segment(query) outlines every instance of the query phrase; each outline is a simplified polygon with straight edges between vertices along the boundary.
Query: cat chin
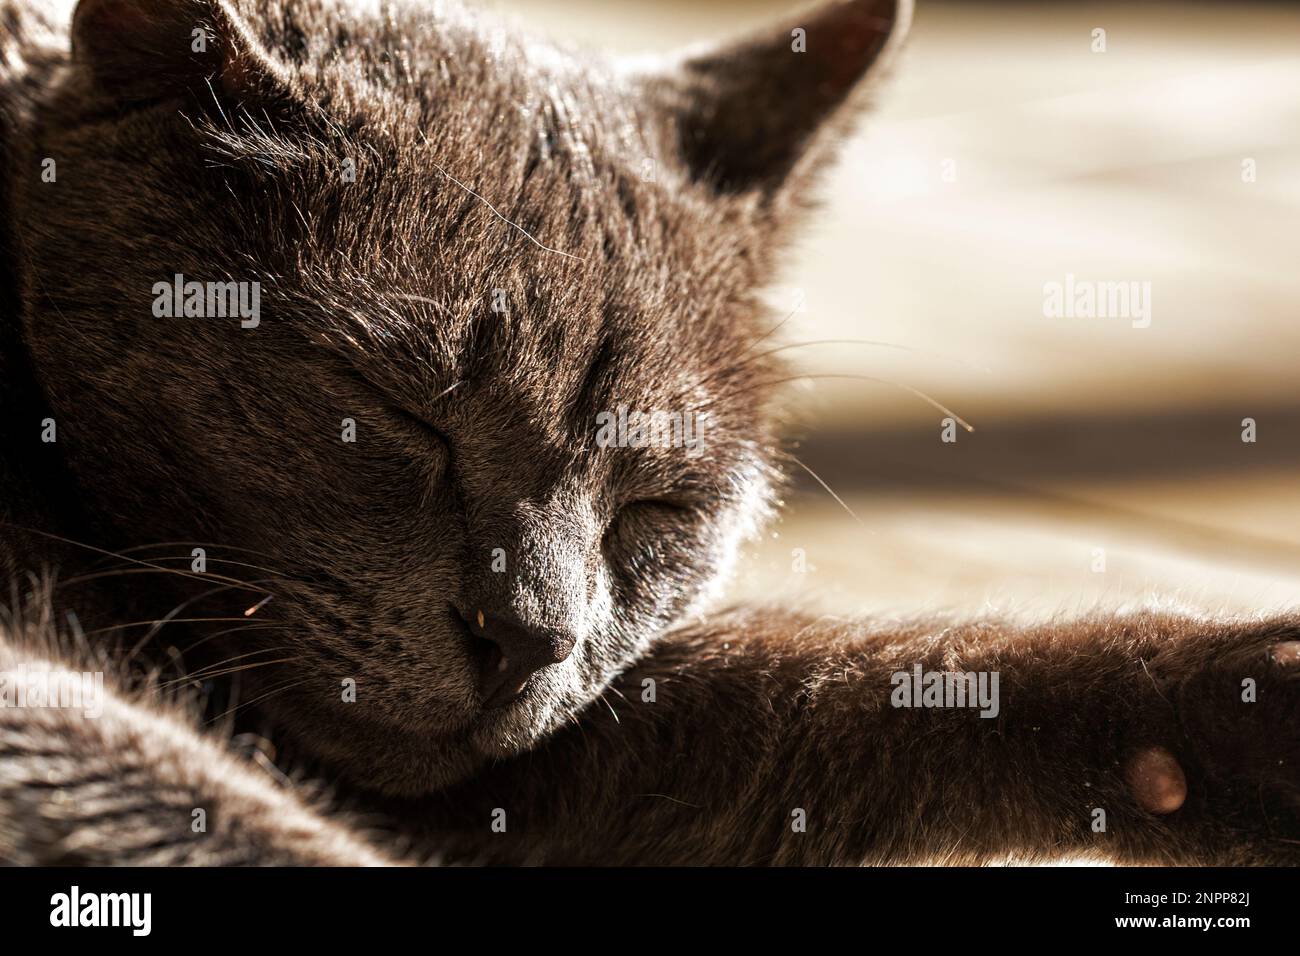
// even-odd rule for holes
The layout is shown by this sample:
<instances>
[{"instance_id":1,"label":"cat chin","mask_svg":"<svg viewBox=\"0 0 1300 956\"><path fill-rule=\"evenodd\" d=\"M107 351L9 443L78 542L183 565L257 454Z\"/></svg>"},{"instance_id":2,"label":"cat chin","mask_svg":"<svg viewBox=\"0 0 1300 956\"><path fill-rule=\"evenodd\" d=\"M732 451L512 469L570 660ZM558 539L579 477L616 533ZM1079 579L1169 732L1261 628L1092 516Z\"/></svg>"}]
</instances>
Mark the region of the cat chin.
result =
<instances>
[{"instance_id":1,"label":"cat chin","mask_svg":"<svg viewBox=\"0 0 1300 956\"><path fill-rule=\"evenodd\" d=\"M492 760L512 756L534 747L564 720L558 716L536 725L526 708L518 712L506 711L495 713L455 736L419 740L406 737L390 741L382 752L359 753L354 750L334 756L322 755L349 784L387 796L407 798L431 795L471 778Z\"/></svg>"},{"instance_id":2,"label":"cat chin","mask_svg":"<svg viewBox=\"0 0 1300 956\"><path fill-rule=\"evenodd\" d=\"M533 716L528 708L519 713L509 711L493 716L487 722L474 727L469 736L469 741L475 752L486 760L510 757L523 752L538 744L561 723L563 718L558 716L548 716L539 720Z\"/></svg>"},{"instance_id":3,"label":"cat chin","mask_svg":"<svg viewBox=\"0 0 1300 956\"><path fill-rule=\"evenodd\" d=\"M390 753L370 767L352 765L346 773L356 785L386 796L409 798L430 795L471 778L485 766L488 760L466 741L441 742L432 752L428 748L410 753Z\"/></svg>"},{"instance_id":4,"label":"cat chin","mask_svg":"<svg viewBox=\"0 0 1300 956\"><path fill-rule=\"evenodd\" d=\"M537 724L529 708L521 707L485 715L485 719L452 736L423 739L404 734L389 736L380 748L328 745L323 749L316 745L317 756L333 769L340 779L353 786L389 797L410 798L430 795L471 778L492 760L512 756L534 747L564 720L557 714ZM335 739L348 735L348 731L341 728Z\"/></svg>"},{"instance_id":5,"label":"cat chin","mask_svg":"<svg viewBox=\"0 0 1300 956\"><path fill-rule=\"evenodd\" d=\"M356 718L355 713L306 716L300 702L280 715L282 729L303 756L321 764L327 776L350 786L391 797L419 797L442 790L472 777L492 760L512 756L536 746L578 708L566 705L565 696L552 689L534 693L499 711L479 712L456 729L410 729L386 722Z\"/></svg>"},{"instance_id":6,"label":"cat chin","mask_svg":"<svg viewBox=\"0 0 1300 956\"><path fill-rule=\"evenodd\" d=\"M363 693L350 703L340 701L331 684L272 696L264 706L268 717L286 734L290 750L321 765L327 776L353 787L400 798L424 795L452 786L475 774L490 761L510 757L533 748L578 712L593 702L604 686L598 674L587 670L591 663L577 660L587 652L585 647L575 658L536 675L520 698L499 710L480 710L477 695L449 695L436 714L424 709L416 720Z\"/></svg>"},{"instance_id":7,"label":"cat chin","mask_svg":"<svg viewBox=\"0 0 1300 956\"><path fill-rule=\"evenodd\" d=\"M359 789L394 797L415 797L431 794L465 780L479 771L488 759L463 731L453 736L415 735L393 729L360 728L341 725L325 730L318 726L310 733L305 730L291 734L305 753L321 763L329 776L340 782Z\"/></svg>"}]
</instances>

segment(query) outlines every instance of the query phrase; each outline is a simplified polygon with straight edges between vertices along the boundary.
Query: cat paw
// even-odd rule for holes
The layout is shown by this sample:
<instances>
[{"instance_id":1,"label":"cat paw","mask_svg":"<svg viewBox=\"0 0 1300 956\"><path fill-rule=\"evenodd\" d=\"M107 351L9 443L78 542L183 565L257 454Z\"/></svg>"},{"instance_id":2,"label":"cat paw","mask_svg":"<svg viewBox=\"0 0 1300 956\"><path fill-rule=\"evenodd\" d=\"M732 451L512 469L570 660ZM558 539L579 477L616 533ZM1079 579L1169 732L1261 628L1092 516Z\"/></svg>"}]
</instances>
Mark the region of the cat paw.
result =
<instances>
[{"instance_id":1,"label":"cat paw","mask_svg":"<svg viewBox=\"0 0 1300 956\"><path fill-rule=\"evenodd\" d=\"M1156 654L1148 672L1161 702L1155 706L1162 715L1144 734L1147 739L1130 748L1123 761L1123 778L1134 803L1153 818L1173 847L1172 857L1191 862L1231 864L1300 864L1300 631L1293 621L1191 640L1167 654Z\"/></svg>"},{"instance_id":2,"label":"cat paw","mask_svg":"<svg viewBox=\"0 0 1300 956\"><path fill-rule=\"evenodd\" d=\"M1125 764L1124 776L1130 792L1136 803L1146 811L1157 814L1173 813L1182 807L1187 797L1187 780L1181 765L1173 753L1161 746L1148 746L1138 750L1129 756Z\"/></svg>"}]
</instances>

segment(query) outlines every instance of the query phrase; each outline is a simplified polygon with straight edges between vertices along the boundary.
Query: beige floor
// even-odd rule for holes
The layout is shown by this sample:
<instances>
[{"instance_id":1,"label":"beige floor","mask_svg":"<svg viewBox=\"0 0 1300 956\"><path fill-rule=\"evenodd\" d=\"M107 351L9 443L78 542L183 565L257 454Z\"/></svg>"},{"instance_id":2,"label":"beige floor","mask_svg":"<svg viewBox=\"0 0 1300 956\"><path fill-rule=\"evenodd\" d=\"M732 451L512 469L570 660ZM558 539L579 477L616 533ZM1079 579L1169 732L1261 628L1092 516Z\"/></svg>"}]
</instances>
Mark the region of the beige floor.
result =
<instances>
[{"instance_id":1,"label":"beige floor","mask_svg":"<svg viewBox=\"0 0 1300 956\"><path fill-rule=\"evenodd\" d=\"M887 341L908 350L838 345L797 350L803 369L887 378L932 395L977 426L951 447L939 443L939 414L904 389L858 381L822 380L790 392L804 443L795 452L843 497L855 518L804 475L791 495L782 522L752 555L735 587L737 595L785 595L839 612L951 608L962 614L993 608L1041 615L1151 599L1246 612L1295 603L1300 588L1300 107L1300 9L1281 5L943 4L922 2L899 75L829 186L827 213L773 281L772 302L785 313L798 306L789 341L854 338ZM735 33L797 7L767 0L622 2L519 0L495 5L560 36L626 51L658 50ZM1069 273L1083 279L1151 282L1152 322L1141 329L1122 319L1045 319L1042 286ZM1258 443L1239 441L1244 416L1258 420ZM1107 30L1107 53L1090 52L1091 30ZM803 548L810 571L792 571L795 548ZM1256 161L1257 181L1241 181L1245 158Z\"/></svg>"}]
</instances>

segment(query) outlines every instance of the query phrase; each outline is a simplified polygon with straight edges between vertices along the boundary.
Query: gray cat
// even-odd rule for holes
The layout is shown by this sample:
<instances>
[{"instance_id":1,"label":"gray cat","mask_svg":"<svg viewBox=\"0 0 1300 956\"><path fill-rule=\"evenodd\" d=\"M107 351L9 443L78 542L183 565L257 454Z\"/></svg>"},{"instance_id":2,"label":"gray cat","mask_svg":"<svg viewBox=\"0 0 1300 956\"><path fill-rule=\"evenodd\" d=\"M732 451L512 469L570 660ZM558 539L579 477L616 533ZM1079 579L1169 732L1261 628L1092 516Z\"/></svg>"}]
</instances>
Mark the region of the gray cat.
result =
<instances>
[{"instance_id":1,"label":"gray cat","mask_svg":"<svg viewBox=\"0 0 1300 956\"><path fill-rule=\"evenodd\" d=\"M783 464L772 402L784 373L764 345L777 322L755 299L906 26L907 7L885 0L830 3L751 40L658 63L622 63L537 44L456 7L385 4L376 11L323 0L81 0L74 11L0 0L0 359L5 400L0 555L14 584L0 631L1 690L82 687L83 696L0 708L0 861L24 863L371 863L444 859L574 863L871 863L1073 854L1178 863L1296 863L1300 858L1300 620L1212 622L1149 613L1020 629L996 622L872 624L745 608L700 618L741 546L771 511ZM954 707L944 674L996 698Z\"/></svg>"}]
</instances>

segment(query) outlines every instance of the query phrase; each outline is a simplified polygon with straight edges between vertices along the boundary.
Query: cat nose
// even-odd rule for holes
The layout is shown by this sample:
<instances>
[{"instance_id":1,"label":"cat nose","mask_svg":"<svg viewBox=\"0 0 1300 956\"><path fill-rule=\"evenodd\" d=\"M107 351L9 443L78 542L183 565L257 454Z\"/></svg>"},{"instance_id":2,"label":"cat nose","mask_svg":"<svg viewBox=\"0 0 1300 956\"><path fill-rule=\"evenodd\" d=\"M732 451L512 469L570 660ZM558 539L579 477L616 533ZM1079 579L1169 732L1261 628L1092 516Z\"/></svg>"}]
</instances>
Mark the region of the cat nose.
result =
<instances>
[{"instance_id":1,"label":"cat nose","mask_svg":"<svg viewBox=\"0 0 1300 956\"><path fill-rule=\"evenodd\" d=\"M565 661L576 643L571 635L550 629L530 628L511 618L475 610L472 615L461 614L472 634L486 642L480 678L480 690L484 709L495 709L506 706L520 695L532 675L543 668Z\"/></svg>"}]
</instances>

